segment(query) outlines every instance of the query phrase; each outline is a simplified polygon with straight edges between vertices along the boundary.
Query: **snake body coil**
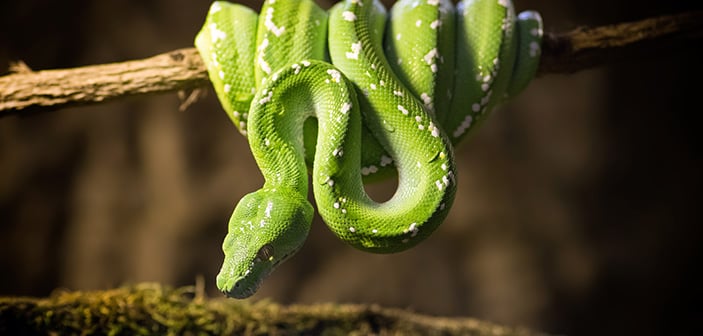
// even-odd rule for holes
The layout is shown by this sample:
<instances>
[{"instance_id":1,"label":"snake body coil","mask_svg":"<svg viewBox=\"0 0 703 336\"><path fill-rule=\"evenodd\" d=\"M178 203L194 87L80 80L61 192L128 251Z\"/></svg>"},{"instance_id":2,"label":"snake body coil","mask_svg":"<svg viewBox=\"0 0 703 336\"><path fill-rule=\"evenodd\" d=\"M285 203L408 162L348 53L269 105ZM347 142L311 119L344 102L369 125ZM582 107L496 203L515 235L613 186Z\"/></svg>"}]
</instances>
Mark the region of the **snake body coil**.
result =
<instances>
[{"instance_id":1,"label":"snake body coil","mask_svg":"<svg viewBox=\"0 0 703 336\"><path fill-rule=\"evenodd\" d=\"M537 12L525 12L516 17L510 0L473 0L454 5L448 0L399 0L389 15L377 0L349 0L338 3L327 14L311 0L266 0L259 16L246 7L224 2L214 2L196 42L223 107L242 134L247 136L253 154L266 180L263 188L245 196L234 210L223 246L226 257L216 283L227 296L242 298L252 295L270 271L301 248L309 231L314 209L307 200L307 166L311 166L315 199L322 218L339 238L362 250L388 254L410 248L431 234L445 218L455 197L456 179L452 145L465 138L498 103L522 90L534 76L539 60L542 25ZM378 204L364 192L363 180L383 177L397 170L399 185L393 198Z\"/></svg>"}]
</instances>

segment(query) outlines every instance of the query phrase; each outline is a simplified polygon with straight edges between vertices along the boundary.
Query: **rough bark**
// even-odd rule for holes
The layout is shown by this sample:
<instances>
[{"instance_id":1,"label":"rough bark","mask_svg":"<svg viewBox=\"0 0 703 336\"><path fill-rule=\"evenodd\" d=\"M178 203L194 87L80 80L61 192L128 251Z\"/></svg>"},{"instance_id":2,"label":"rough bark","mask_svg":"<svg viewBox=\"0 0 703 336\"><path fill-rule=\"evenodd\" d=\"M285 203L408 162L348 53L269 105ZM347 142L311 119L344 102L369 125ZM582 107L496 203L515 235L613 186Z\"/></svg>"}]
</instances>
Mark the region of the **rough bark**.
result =
<instances>
[{"instance_id":1,"label":"rough bark","mask_svg":"<svg viewBox=\"0 0 703 336\"><path fill-rule=\"evenodd\" d=\"M50 70L33 72L26 67L15 67L15 73L0 78L0 116L59 109L68 107L100 103L126 97L170 92L198 88L208 85L207 71L199 55L193 47L165 53L146 59L68 69ZM547 33L543 43L543 55L538 74L570 73L627 59L632 60L655 57L665 52L689 48L698 44L703 37L703 12L691 12L599 27L581 28L566 33Z\"/></svg>"}]
</instances>

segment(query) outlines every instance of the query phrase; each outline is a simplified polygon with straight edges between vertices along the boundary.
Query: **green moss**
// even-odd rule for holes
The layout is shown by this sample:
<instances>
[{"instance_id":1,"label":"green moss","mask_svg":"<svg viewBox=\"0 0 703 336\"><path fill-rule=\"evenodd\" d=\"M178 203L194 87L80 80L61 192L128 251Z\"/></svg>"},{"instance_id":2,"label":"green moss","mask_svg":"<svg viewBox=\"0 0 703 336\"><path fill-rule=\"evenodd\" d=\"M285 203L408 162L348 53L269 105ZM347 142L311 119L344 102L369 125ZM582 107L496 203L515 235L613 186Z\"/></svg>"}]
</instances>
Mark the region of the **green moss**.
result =
<instances>
[{"instance_id":1,"label":"green moss","mask_svg":"<svg viewBox=\"0 0 703 336\"><path fill-rule=\"evenodd\" d=\"M201 294L196 294L195 287L171 288L153 284L140 284L105 291L73 292L59 291L47 298L6 297L0 299L0 334L50 334L73 335L95 334L116 335L294 335L302 334L319 335L365 335L369 334L390 335L434 334L441 335L537 335L526 330L502 327L471 319L430 317L396 309L383 308L373 305L339 305L335 304L282 306L269 301L256 302L225 299L207 299Z\"/></svg>"}]
</instances>

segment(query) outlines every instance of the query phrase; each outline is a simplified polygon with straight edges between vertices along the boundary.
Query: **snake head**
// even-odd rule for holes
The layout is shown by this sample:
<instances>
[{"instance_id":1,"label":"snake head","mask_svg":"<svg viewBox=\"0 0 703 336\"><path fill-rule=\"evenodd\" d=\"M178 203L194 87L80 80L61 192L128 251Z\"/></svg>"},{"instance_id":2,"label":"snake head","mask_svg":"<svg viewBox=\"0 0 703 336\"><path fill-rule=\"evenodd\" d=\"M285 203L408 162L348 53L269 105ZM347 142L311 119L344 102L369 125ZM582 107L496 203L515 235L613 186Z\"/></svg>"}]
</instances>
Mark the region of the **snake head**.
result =
<instances>
[{"instance_id":1,"label":"snake head","mask_svg":"<svg viewBox=\"0 0 703 336\"><path fill-rule=\"evenodd\" d=\"M304 196L296 192L270 188L250 193L240 200L229 222L229 231L223 243L225 259L220 272L217 277L217 286L227 297L246 298L254 294L264 279L282 262L297 252L307 237L312 220L313 208Z\"/></svg>"}]
</instances>

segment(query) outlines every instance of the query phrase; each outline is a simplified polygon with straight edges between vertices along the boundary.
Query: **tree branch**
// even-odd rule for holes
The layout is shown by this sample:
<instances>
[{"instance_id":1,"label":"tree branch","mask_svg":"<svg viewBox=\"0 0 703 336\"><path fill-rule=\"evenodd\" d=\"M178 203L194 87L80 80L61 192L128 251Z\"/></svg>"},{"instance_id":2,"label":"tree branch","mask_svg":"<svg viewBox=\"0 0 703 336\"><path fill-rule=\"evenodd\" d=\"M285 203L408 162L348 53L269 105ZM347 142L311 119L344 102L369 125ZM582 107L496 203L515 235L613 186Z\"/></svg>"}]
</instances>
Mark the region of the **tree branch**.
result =
<instances>
[{"instance_id":1,"label":"tree branch","mask_svg":"<svg viewBox=\"0 0 703 336\"><path fill-rule=\"evenodd\" d=\"M256 302L225 299L206 299L202 291L188 287L177 289L166 288L156 284L142 284L103 291L81 292L59 292L46 299L8 297L0 298L0 334L16 335L25 334L209 334L217 335L244 334L250 335L351 334L401 335L436 334L451 335L532 336L543 335L520 328L505 327L469 318L449 318L426 316L400 309L384 308L374 305L351 305L325 304L284 306L267 301Z\"/></svg>"},{"instance_id":2,"label":"tree branch","mask_svg":"<svg viewBox=\"0 0 703 336\"><path fill-rule=\"evenodd\" d=\"M165 53L147 59L69 69L50 70L34 72L26 69L0 78L0 117L9 115L39 111L54 110L69 107L99 103L119 99L124 97L163 93L208 86L208 76L202 60L194 47ZM703 11L698 11L600 27L582 28L567 33L547 33L543 42L543 55L538 74L571 73L628 59L643 59L660 55L662 50L672 51L699 45L703 35Z\"/></svg>"}]
</instances>

